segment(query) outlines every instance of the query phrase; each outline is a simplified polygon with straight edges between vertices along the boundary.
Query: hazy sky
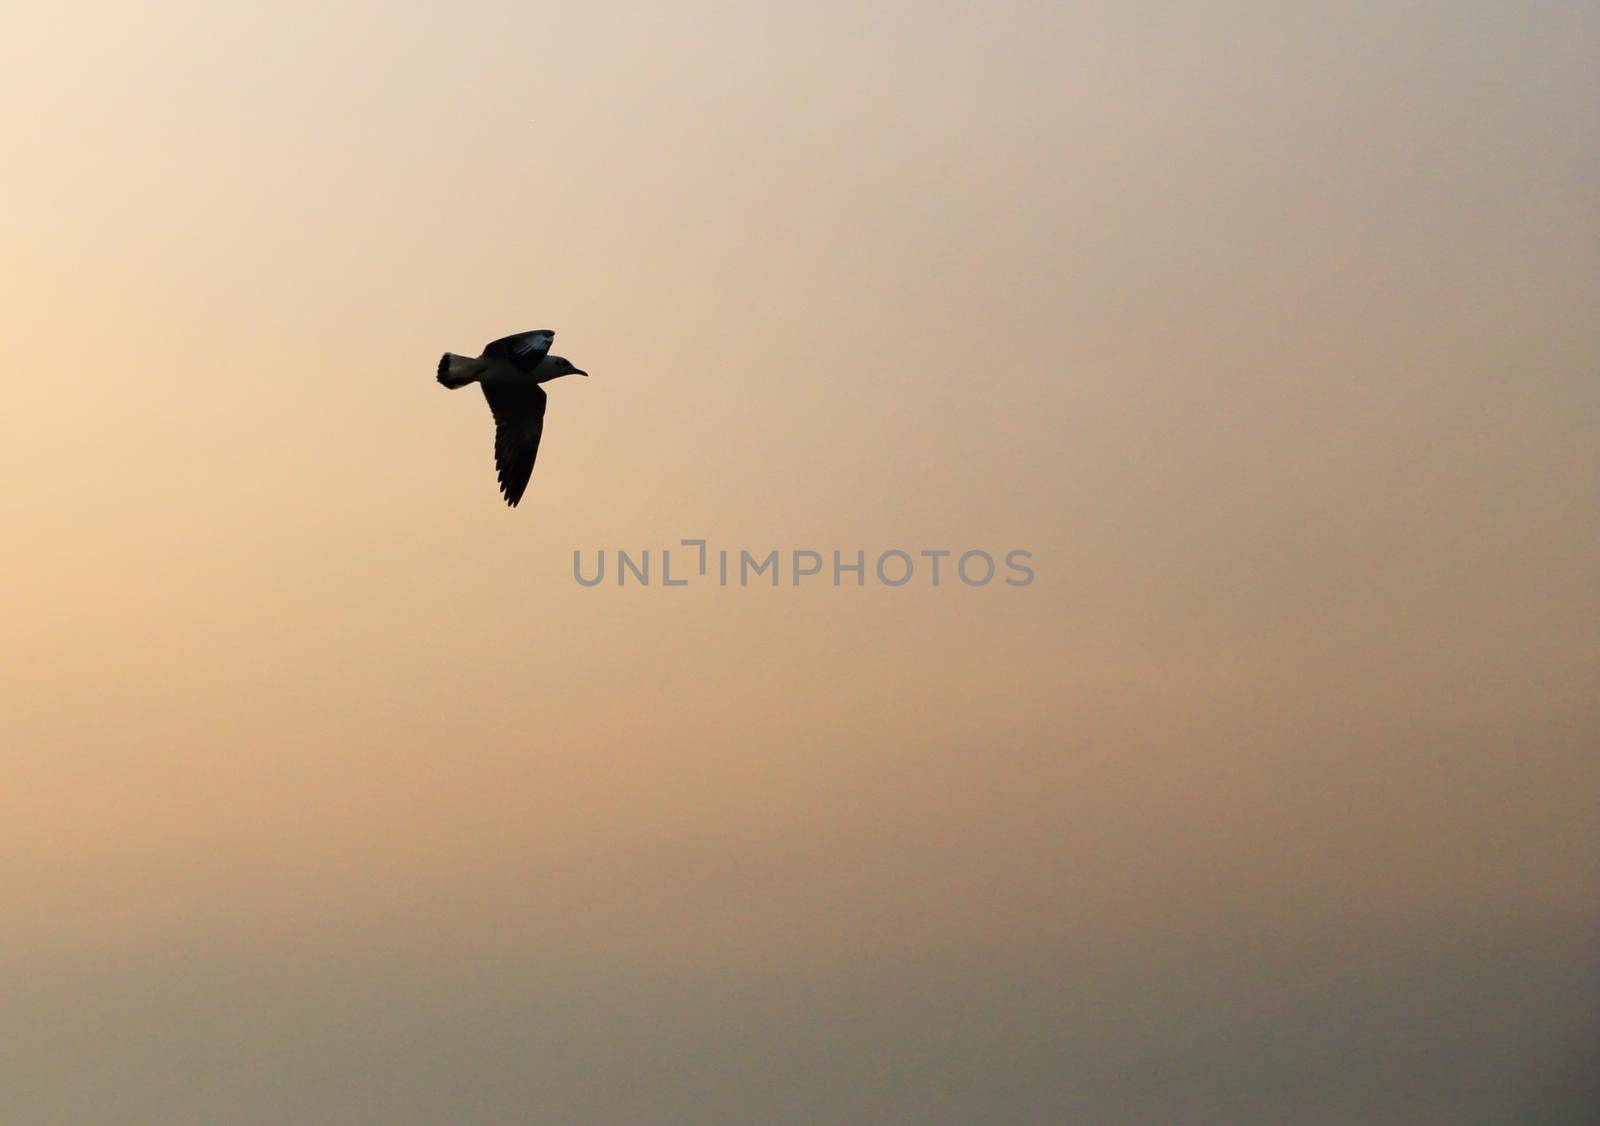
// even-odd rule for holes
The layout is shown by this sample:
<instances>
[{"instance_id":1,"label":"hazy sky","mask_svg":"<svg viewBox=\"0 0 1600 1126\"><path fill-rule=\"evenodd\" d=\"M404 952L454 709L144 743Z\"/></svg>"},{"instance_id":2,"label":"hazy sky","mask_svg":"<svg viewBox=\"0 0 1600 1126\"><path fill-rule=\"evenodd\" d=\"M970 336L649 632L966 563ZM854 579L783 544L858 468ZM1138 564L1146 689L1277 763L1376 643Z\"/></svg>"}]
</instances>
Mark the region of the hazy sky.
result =
<instances>
[{"instance_id":1,"label":"hazy sky","mask_svg":"<svg viewBox=\"0 0 1600 1126\"><path fill-rule=\"evenodd\" d=\"M0 468L0 1117L10 1121L835 1121L1336 1122L1586 1121L1600 1031L1600 317L1600 16L1592 3L630 4L164 3L22 3L0 43L0 304L8 331ZM1031 549L1032 586L579 588L571 552L668 547L687 536L737 550ZM589 378L551 384L544 448L521 509L499 502L483 397L434 383L437 354L544 325Z\"/></svg>"}]
</instances>

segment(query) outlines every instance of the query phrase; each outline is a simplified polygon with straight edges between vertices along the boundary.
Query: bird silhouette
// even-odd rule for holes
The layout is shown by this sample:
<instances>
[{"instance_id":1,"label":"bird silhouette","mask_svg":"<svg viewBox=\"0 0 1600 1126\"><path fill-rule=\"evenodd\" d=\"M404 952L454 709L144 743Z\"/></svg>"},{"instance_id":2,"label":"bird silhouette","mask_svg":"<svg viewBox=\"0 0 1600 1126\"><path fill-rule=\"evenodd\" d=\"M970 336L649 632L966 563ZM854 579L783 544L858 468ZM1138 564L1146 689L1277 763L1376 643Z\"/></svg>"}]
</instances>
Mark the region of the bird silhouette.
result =
<instances>
[{"instance_id":1,"label":"bird silhouette","mask_svg":"<svg viewBox=\"0 0 1600 1126\"><path fill-rule=\"evenodd\" d=\"M507 336L491 342L476 359L447 352L442 355L437 368L438 382L452 390L477 381L481 386L496 423L495 456L500 489L508 506L517 507L529 482L542 434L547 395L540 384L568 374L588 375L563 357L548 354L554 338L553 330L541 329Z\"/></svg>"}]
</instances>

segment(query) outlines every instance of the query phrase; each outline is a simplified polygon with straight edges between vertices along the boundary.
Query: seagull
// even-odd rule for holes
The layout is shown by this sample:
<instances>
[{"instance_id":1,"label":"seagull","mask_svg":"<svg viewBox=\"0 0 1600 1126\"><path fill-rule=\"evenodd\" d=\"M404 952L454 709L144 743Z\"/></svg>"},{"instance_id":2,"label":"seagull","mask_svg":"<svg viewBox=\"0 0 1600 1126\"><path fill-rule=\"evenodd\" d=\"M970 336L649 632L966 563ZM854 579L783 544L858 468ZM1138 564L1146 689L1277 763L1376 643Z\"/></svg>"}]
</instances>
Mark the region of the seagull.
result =
<instances>
[{"instance_id":1,"label":"seagull","mask_svg":"<svg viewBox=\"0 0 1600 1126\"><path fill-rule=\"evenodd\" d=\"M437 368L437 382L452 390L474 382L480 383L496 423L495 455L500 489L508 506L517 507L529 480L542 434L546 395L540 384L568 374L588 375L565 358L548 354L554 338L553 330L541 329L507 336L491 342L476 359L447 352L442 355Z\"/></svg>"}]
</instances>

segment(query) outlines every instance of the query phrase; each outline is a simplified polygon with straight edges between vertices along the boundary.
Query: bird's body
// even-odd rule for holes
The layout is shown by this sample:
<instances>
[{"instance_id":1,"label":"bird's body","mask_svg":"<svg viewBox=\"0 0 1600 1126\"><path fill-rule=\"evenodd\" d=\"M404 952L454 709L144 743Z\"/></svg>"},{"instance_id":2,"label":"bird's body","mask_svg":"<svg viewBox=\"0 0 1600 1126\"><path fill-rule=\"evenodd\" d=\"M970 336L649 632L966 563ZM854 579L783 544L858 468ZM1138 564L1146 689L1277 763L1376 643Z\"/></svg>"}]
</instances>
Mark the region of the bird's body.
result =
<instances>
[{"instance_id":1,"label":"bird's body","mask_svg":"<svg viewBox=\"0 0 1600 1126\"><path fill-rule=\"evenodd\" d=\"M518 505L532 472L542 434L546 395L541 384L567 374L588 375L562 357L547 354L555 333L549 330L535 330L492 341L476 359L447 352L440 359L437 370L438 382L453 390L474 382L481 385L496 422L495 454L500 487L508 506Z\"/></svg>"},{"instance_id":2,"label":"bird's body","mask_svg":"<svg viewBox=\"0 0 1600 1126\"><path fill-rule=\"evenodd\" d=\"M503 359L462 356L446 352L441 359L439 381L453 390L469 383L519 385L544 383L562 375L574 373L568 361L561 357L544 355L531 370L524 370Z\"/></svg>"}]
</instances>

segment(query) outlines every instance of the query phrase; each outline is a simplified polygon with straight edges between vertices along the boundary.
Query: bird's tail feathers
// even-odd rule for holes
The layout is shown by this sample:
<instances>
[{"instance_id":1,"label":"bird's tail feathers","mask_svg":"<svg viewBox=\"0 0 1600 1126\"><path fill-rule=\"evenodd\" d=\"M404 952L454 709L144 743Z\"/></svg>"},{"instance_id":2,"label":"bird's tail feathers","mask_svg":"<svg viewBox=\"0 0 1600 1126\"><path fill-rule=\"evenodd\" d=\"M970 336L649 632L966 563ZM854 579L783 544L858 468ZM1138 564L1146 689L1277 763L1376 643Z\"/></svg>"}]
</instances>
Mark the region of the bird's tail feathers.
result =
<instances>
[{"instance_id":1,"label":"bird's tail feathers","mask_svg":"<svg viewBox=\"0 0 1600 1126\"><path fill-rule=\"evenodd\" d=\"M449 389L456 389L475 381L478 377L480 365L478 360L446 352L442 355L437 370L437 381Z\"/></svg>"}]
</instances>

